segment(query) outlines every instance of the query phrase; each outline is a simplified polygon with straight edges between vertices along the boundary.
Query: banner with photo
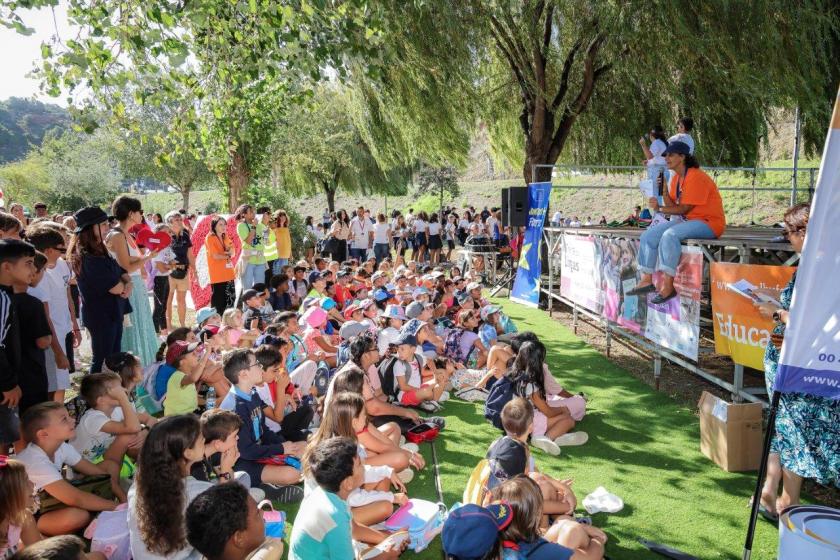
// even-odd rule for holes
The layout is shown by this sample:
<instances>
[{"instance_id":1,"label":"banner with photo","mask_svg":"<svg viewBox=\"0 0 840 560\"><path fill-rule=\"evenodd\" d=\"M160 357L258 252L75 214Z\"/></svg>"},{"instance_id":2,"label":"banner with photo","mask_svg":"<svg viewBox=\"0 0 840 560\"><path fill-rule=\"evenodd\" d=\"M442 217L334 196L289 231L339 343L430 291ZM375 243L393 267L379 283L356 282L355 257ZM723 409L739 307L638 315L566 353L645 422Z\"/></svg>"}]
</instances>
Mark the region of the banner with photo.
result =
<instances>
[{"instance_id":1,"label":"banner with photo","mask_svg":"<svg viewBox=\"0 0 840 560\"><path fill-rule=\"evenodd\" d=\"M645 299L624 295L639 283L641 274L636 266L640 240L579 235L564 233L561 246L561 270L560 277L561 295L618 325L688 357L696 360L699 341L699 297L702 279L702 252L696 248L685 247L675 284L681 295L662 306L654 306ZM655 314L652 325L648 326L650 314ZM659 277L655 274L654 281L659 283Z\"/></svg>"},{"instance_id":2,"label":"banner with photo","mask_svg":"<svg viewBox=\"0 0 840 560\"><path fill-rule=\"evenodd\" d=\"M534 307L538 307L540 291L541 262L540 255L540 244L552 186L551 182L529 183L529 199L528 222L524 237L514 285L510 297L513 301Z\"/></svg>"},{"instance_id":3,"label":"banner with photo","mask_svg":"<svg viewBox=\"0 0 840 560\"><path fill-rule=\"evenodd\" d=\"M804 248L801 255L775 386L775 390L782 392L798 392L831 398L840 399L840 291L834 283L840 278L840 259L838 255L838 240L840 236L840 222L837 218L837 210L840 205L840 94L835 101L834 110L823 153L817 185L812 202Z\"/></svg>"},{"instance_id":4,"label":"banner with photo","mask_svg":"<svg viewBox=\"0 0 840 560\"><path fill-rule=\"evenodd\" d=\"M769 296L778 299L778 294L787 284L795 271L795 267L723 263L711 263L711 294L715 348L716 353L731 356L734 362L749 367L760 370L764 369L763 361L765 350L774 326L773 320L762 317L757 311L756 304ZM756 288L763 292L753 292Z\"/></svg>"}]
</instances>

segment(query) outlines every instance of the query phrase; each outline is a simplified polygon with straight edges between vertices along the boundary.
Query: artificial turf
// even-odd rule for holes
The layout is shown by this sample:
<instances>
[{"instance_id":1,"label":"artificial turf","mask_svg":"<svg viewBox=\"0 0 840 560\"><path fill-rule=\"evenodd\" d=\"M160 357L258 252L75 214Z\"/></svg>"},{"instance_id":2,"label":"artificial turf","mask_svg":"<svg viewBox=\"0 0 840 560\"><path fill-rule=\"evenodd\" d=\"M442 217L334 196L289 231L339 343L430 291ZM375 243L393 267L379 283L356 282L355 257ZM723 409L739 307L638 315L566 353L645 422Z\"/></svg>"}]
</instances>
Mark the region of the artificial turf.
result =
<instances>
[{"instance_id":1,"label":"artificial turf","mask_svg":"<svg viewBox=\"0 0 840 560\"><path fill-rule=\"evenodd\" d=\"M539 469L558 478L573 478L580 514L586 515L579 503L599 485L623 498L625 505L620 513L593 515L593 523L608 533L607 555L613 559L637 559L660 558L638 542L639 537L666 544L702 559L740 558L749 514L748 501L754 487L755 473L726 473L699 452L699 422L695 412L647 386L585 344L562 325L549 318L545 312L498 299L519 329L536 332L547 347L549 368L558 380L571 392L583 391L589 399L586 416L576 428L590 433L589 443L579 447L565 447L560 457L552 457L532 448ZM460 500L466 480L491 443L499 434L483 417L483 404L454 401L447 402L442 413L448 425L435 442L444 500L448 507ZM437 501L429 444L421 445L428 466L409 486L409 496ZM777 530L766 522L759 519L752 557L756 559L776 558ZM402 558L441 559L440 538L420 554L408 552ZM293 520L295 511L287 511Z\"/></svg>"}]
</instances>

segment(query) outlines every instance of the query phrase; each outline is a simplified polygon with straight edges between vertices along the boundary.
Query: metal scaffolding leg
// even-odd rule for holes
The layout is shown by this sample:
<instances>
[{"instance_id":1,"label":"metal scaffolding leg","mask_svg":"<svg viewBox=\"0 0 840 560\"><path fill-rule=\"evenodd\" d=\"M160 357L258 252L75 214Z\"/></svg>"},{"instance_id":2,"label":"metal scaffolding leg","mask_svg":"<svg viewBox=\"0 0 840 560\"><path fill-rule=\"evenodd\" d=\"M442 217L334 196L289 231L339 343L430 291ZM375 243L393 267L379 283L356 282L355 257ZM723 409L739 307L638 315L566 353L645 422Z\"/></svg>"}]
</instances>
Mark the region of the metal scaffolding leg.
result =
<instances>
[{"instance_id":1,"label":"metal scaffolding leg","mask_svg":"<svg viewBox=\"0 0 840 560\"><path fill-rule=\"evenodd\" d=\"M660 383L662 364L662 358L657 354L654 358L654 367L655 389L658 391L660 388Z\"/></svg>"}]
</instances>

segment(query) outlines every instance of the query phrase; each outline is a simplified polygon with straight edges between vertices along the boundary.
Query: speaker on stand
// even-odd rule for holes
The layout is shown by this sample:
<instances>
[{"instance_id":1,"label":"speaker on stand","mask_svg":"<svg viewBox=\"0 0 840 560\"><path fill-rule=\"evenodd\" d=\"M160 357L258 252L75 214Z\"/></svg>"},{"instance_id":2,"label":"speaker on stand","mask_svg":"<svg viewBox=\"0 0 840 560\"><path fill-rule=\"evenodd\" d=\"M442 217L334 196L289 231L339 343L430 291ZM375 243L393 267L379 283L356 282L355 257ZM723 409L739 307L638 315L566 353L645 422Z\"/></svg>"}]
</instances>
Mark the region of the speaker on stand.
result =
<instances>
[{"instance_id":1,"label":"speaker on stand","mask_svg":"<svg viewBox=\"0 0 840 560\"><path fill-rule=\"evenodd\" d=\"M501 207L502 217L502 225L505 227L522 227L527 226L528 220L529 202L528 187L509 187L502 189L502 203Z\"/></svg>"}]
</instances>

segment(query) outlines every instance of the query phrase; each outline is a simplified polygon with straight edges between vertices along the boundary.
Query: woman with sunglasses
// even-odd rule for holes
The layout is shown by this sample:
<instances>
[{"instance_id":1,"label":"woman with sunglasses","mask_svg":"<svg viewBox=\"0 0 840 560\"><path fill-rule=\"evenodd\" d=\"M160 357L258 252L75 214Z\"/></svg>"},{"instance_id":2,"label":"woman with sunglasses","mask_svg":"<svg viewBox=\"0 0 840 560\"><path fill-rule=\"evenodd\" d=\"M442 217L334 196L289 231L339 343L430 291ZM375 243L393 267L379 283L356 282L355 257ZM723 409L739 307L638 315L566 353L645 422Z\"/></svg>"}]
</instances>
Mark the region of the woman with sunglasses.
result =
<instances>
[{"instance_id":1,"label":"woman with sunglasses","mask_svg":"<svg viewBox=\"0 0 840 560\"><path fill-rule=\"evenodd\" d=\"M837 435L837 428L840 424L840 401L802 393L782 393L777 413L774 438L771 444L767 473L762 491L760 510L765 517L776 520L780 511L799 502L803 478L813 479L825 486L840 486L840 439ZM761 290L781 304L771 303L756 304L758 312L764 317L773 320L776 325L765 350L764 365L768 395L772 395L782 345L789 318L789 310L797 276L796 271L784 290ZM794 251L801 254L806 236L810 207L807 202L789 208L784 216L784 232ZM778 496L778 486L782 482L782 494Z\"/></svg>"}]
</instances>

